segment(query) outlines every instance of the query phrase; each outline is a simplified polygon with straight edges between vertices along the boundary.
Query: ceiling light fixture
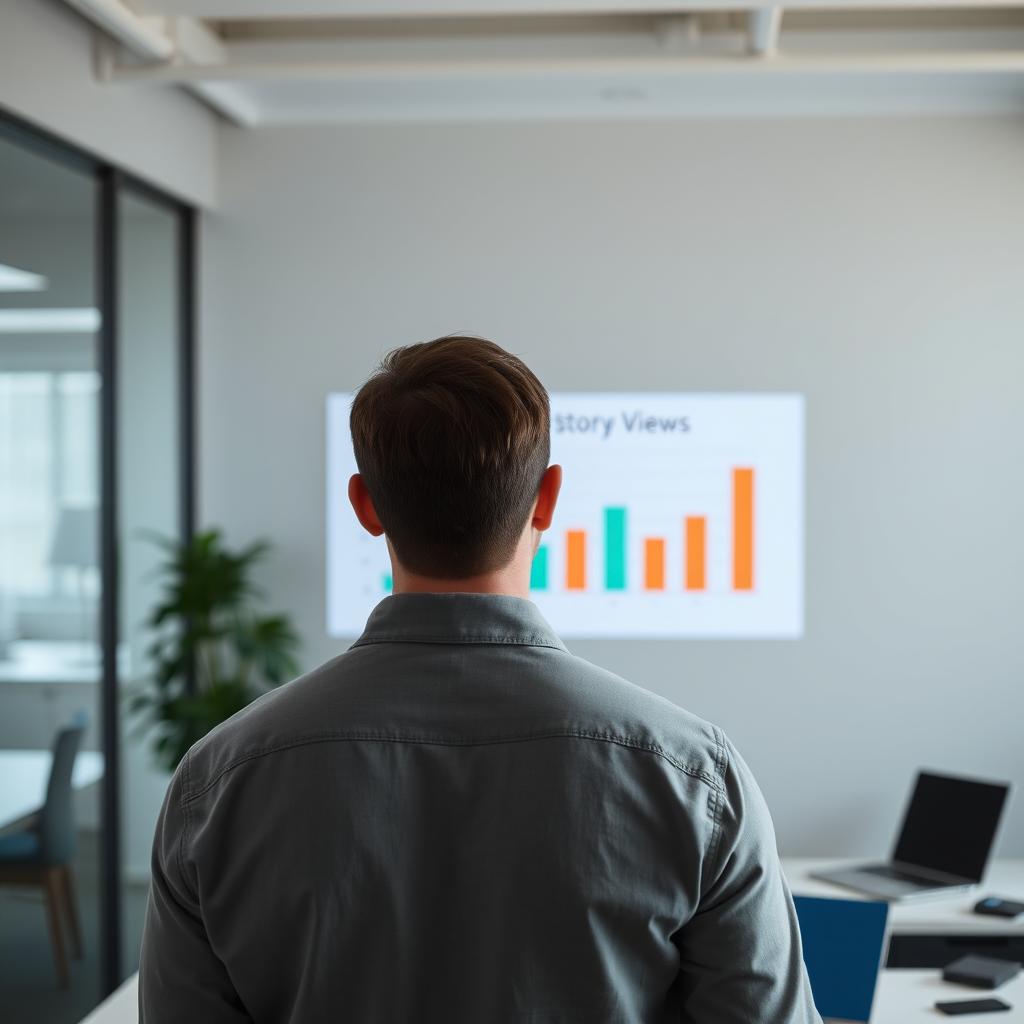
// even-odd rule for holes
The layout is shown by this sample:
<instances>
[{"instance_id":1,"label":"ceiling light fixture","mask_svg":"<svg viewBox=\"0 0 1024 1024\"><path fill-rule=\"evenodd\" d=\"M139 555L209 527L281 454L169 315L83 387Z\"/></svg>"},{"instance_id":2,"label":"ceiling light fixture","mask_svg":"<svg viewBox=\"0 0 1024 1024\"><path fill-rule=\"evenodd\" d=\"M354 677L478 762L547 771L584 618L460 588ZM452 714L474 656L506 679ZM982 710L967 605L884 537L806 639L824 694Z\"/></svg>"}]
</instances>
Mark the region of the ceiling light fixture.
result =
<instances>
[{"instance_id":1,"label":"ceiling light fixture","mask_svg":"<svg viewBox=\"0 0 1024 1024\"><path fill-rule=\"evenodd\" d=\"M16 309L0 309L0 333L44 333L57 334L80 333L93 333L97 331L101 322L100 311L95 308L80 308Z\"/></svg>"},{"instance_id":2,"label":"ceiling light fixture","mask_svg":"<svg viewBox=\"0 0 1024 1024\"><path fill-rule=\"evenodd\" d=\"M0 263L0 292L35 292L45 290L48 284L45 276Z\"/></svg>"}]
</instances>

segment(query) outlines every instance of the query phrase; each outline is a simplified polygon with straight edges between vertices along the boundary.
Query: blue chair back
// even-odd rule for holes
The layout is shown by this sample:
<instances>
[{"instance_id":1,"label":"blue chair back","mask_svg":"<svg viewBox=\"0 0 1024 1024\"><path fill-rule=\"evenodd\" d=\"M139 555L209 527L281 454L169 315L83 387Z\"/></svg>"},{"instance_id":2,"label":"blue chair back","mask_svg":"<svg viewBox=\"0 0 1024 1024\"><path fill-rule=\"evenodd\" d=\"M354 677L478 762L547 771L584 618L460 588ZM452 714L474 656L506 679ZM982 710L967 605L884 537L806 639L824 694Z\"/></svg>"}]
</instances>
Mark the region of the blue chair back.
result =
<instances>
[{"instance_id":1,"label":"blue chair back","mask_svg":"<svg viewBox=\"0 0 1024 1024\"><path fill-rule=\"evenodd\" d=\"M70 860L75 850L75 831L72 800L72 772L85 727L79 724L61 730L57 733L53 748L53 757L44 805L38 815L36 828L40 843L40 860L47 865L60 865Z\"/></svg>"},{"instance_id":2,"label":"blue chair back","mask_svg":"<svg viewBox=\"0 0 1024 1024\"><path fill-rule=\"evenodd\" d=\"M887 929L888 905L879 901L798 896L793 898L799 920L804 958L816 1007L821 1017L860 1022L869 1021L879 972L882 965Z\"/></svg>"}]
</instances>

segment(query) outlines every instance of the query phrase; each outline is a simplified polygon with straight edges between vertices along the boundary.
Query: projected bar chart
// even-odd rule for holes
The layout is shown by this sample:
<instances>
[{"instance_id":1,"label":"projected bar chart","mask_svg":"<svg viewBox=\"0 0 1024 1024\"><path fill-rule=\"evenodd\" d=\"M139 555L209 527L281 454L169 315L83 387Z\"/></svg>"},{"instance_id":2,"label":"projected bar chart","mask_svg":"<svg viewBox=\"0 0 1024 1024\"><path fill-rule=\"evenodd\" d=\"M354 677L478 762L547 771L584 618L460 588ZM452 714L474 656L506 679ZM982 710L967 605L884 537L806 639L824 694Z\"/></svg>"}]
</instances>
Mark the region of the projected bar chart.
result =
<instances>
[{"instance_id":1,"label":"projected bar chart","mask_svg":"<svg viewBox=\"0 0 1024 1024\"><path fill-rule=\"evenodd\" d=\"M753 589L754 569L754 523L753 519L754 495L754 470L749 468L733 469L732 505L733 511L733 589L746 591Z\"/></svg>"},{"instance_id":2,"label":"projected bar chart","mask_svg":"<svg viewBox=\"0 0 1024 1024\"><path fill-rule=\"evenodd\" d=\"M644 542L644 586L646 590L663 590L665 586L665 542L663 538L646 538Z\"/></svg>"},{"instance_id":3,"label":"projected bar chart","mask_svg":"<svg viewBox=\"0 0 1024 1024\"><path fill-rule=\"evenodd\" d=\"M551 529L543 535L530 570L529 594L557 631L567 637L795 637L803 630L804 412L802 396L787 394L555 392L551 396L551 461L563 465L564 483ZM358 635L372 606L392 591L391 568L384 542L361 531L344 498L348 478L355 469L347 423L350 395L331 395L328 406L328 622L330 633L343 636Z\"/></svg>"},{"instance_id":4,"label":"projected bar chart","mask_svg":"<svg viewBox=\"0 0 1024 1024\"><path fill-rule=\"evenodd\" d=\"M566 589L579 591L586 589L586 533L582 530L568 530L566 534ZM544 551L543 559L547 560L547 548L543 544L540 549Z\"/></svg>"},{"instance_id":5,"label":"projected bar chart","mask_svg":"<svg viewBox=\"0 0 1024 1024\"><path fill-rule=\"evenodd\" d=\"M604 569L605 588L610 591L626 590L626 508L605 508L604 513L604 550L605 554Z\"/></svg>"},{"instance_id":6,"label":"projected bar chart","mask_svg":"<svg viewBox=\"0 0 1024 1024\"><path fill-rule=\"evenodd\" d=\"M754 590L754 470L749 468L733 469L732 586L737 592ZM628 573L626 533L628 509L607 507L604 511L604 578L606 591L625 590ZM684 521L681 543L685 568L683 585L686 590L697 591L705 589L706 569L706 516L687 516ZM572 590L586 590L586 530L567 530L565 536L566 588ZM645 537L643 543L643 588L649 591L665 591L666 541L664 537ZM530 589L543 592L549 589L549 546L542 542L533 558Z\"/></svg>"},{"instance_id":7,"label":"projected bar chart","mask_svg":"<svg viewBox=\"0 0 1024 1024\"><path fill-rule=\"evenodd\" d=\"M547 589L548 583L548 548L541 546L537 552L532 562L530 584L531 590L543 590Z\"/></svg>"},{"instance_id":8,"label":"projected bar chart","mask_svg":"<svg viewBox=\"0 0 1024 1024\"><path fill-rule=\"evenodd\" d=\"M685 586L688 591L704 591L706 584L706 518L702 516L688 516L685 520Z\"/></svg>"}]
</instances>

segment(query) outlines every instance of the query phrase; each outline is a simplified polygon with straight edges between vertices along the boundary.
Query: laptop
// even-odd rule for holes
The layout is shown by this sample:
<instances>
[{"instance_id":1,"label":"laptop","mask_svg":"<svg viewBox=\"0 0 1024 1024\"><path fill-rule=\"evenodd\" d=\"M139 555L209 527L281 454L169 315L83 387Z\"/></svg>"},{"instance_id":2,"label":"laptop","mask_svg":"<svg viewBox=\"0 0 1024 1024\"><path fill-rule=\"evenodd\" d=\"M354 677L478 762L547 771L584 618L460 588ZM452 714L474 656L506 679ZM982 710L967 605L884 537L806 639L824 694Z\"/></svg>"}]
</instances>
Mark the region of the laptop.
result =
<instances>
[{"instance_id":1,"label":"laptop","mask_svg":"<svg viewBox=\"0 0 1024 1024\"><path fill-rule=\"evenodd\" d=\"M815 878L886 900L904 900L965 891L982 881L1009 790L1009 784L972 780L922 771L918 774L891 859L885 862L813 873Z\"/></svg>"},{"instance_id":2,"label":"laptop","mask_svg":"<svg viewBox=\"0 0 1024 1024\"><path fill-rule=\"evenodd\" d=\"M869 1020L885 947L888 904L884 902L793 896L799 922L804 958L816 1009L826 1021L865 1022Z\"/></svg>"}]
</instances>

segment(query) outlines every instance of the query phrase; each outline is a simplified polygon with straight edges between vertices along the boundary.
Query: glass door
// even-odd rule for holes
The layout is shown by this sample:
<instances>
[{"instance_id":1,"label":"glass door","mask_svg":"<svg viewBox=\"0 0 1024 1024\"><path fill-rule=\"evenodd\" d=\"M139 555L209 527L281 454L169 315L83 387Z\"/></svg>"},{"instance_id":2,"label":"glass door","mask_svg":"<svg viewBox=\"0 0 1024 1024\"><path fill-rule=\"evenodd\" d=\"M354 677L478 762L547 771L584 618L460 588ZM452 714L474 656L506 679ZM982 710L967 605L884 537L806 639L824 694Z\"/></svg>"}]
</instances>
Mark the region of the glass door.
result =
<instances>
[{"instance_id":1,"label":"glass door","mask_svg":"<svg viewBox=\"0 0 1024 1024\"><path fill-rule=\"evenodd\" d=\"M170 773L153 756L152 735L129 710L129 698L150 683L150 619L161 588L158 563L165 557L153 538L181 542L191 532L191 353L193 212L115 169L0 114L0 1020L3 1024L76 1023L137 967L153 828Z\"/></svg>"},{"instance_id":2,"label":"glass door","mask_svg":"<svg viewBox=\"0 0 1024 1024\"><path fill-rule=\"evenodd\" d=\"M3 1021L78 1021L102 992L103 845L102 782L105 769L102 733L100 615L103 581L100 569L100 377L97 245L97 178L87 170L0 136L0 1004Z\"/></svg>"},{"instance_id":3,"label":"glass door","mask_svg":"<svg viewBox=\"0 0 1024 1024\"><path fill-rule=\"evenodd\" d=\"M154 735L129 712L131 695L148 686L151 667L147 653L154 635L148 621L165 585L159 570L167 555L157 538L173 542L181 539L187 520L183 471L183 421L187 420L182 355L188 346L182 251L187 246L187 214L160 198L138 189L122 188L117 197L117 252L118 318L116 364L118 402L117 429L120 639L123 652L118 674L122 720L121 745L123 973L136 971L148 889L150 850L156 819L169 779L169 770L158 761L153 748Z\"/></svg>"}]
</instances>

